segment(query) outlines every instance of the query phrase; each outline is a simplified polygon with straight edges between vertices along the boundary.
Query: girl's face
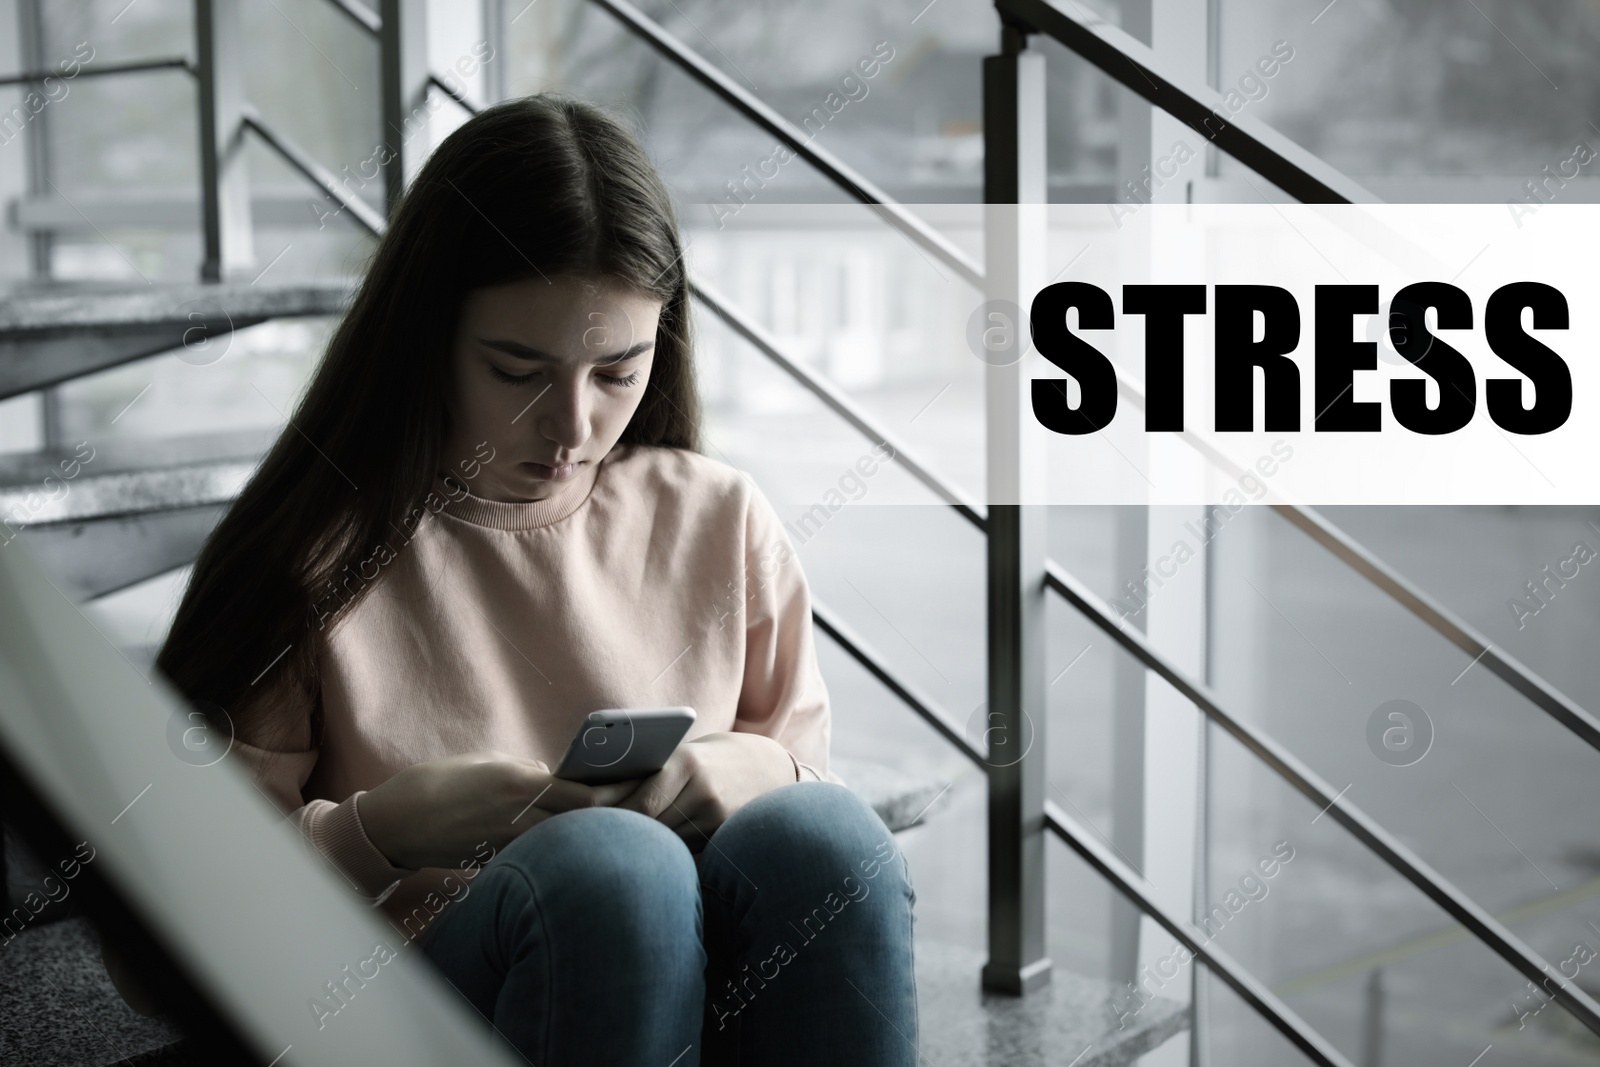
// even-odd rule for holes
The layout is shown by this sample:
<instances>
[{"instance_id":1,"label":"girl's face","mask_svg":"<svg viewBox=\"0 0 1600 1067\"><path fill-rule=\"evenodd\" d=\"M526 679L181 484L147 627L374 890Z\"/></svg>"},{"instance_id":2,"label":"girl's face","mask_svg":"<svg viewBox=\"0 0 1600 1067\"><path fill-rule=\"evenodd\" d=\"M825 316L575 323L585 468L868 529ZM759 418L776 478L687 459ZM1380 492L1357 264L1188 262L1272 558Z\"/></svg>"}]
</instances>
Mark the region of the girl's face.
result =
<instances>
[{"instance_id":1,"label":"girl's face","mask_svg":"<svg viewBox=\"0 0 1600 1067\"><path fill-rule=\"evenodd\" d=\"M445 399L452 423L440 469L454 472L487 440L495 453L469 486L474 495L503 502L549 499L602 460L622 434L643 397L652 367L661 301L637 293L612 280L563 277L543 277L475 290L465 299L455 341L450 395Z\"/></svg>"}]
</instances>

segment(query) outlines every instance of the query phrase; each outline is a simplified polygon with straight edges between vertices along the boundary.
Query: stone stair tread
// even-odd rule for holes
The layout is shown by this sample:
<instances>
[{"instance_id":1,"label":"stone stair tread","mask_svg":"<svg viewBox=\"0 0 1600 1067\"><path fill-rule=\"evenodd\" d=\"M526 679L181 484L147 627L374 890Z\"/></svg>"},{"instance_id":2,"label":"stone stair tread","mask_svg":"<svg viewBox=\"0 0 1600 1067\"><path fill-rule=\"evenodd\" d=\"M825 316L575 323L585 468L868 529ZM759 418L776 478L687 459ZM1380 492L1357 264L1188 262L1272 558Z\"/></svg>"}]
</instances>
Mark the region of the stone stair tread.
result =
<instances>
[{"instance_id":1,"label":"stone stair tread","mask_svg":"<svg viewBox=\"0 0 1600 1067\"><path fill-rule=\"evenodd\" d=\"M851 757L835 756L830 761L830 769L846 782L848 786L870 804L892 831L897 832L922 823L931 809L937 810L937 803L946 793L949 783L932 776L911 774L883 764Z\"/></svg>"},{"instance_id":2,"label":"stone stair tread","mask_svg":"<svg viewBox=\"0 0 1600 1067\"><path fill-rule=\"evenodd\" d=\"M86 918L77 917L25 928L1 949L4 964L0 966L0 1063L25 1063L35 1067L77 1067L118 1064L130 1058L142 1063L150 1053L173 1046L183 1036L167 1023L137 1014L122 1001L101 964L97 937Z\"/></svg>"},{"instance_id":3,"label":"stone stair tread","mask_svg":"<svg viewBox=\"0 0 1600 1067\"><path fill-rule=\"evenodd\" d=\"M117 440L94 443L92 457L71 480L63 480L61 462L79 457L75 445L43 451L0 455L0 518L26 516L29 525L87 521L114 516L222 503L232 500L280 431L276 427L163 438ZM64 482L68 491L63 495L58 486Z\"/></svg>"},{"instance_id":4,"label":"stone stair tread","mask_svg":"<svg viewBox=\"0 0 1600 1067\"><path fill-rule=\"evenodd\" d=\"M0 338L46 332L102 331L119 327L190 323L190 314L198 310L207 319L219 320L224 317L253 323L267 318L340 314L348 307L353 287L348 281L283 285L231 283L105 287L76 284L13 288L0 303Z\"/></svg>"},{"instance_id":5,"label":"stone stair tread","mask_svg":"<svg viewBox=\"0 0 1600 1067\"><path fill-rule=\"evenodd\" d=\"M1123 1067L1189 1027L1186 1007L1161 997L1152 1001L1120 1031L1108 1006L1117 988L1112 983L1055 968L1050 985L1024 998L984 992L978 987L984 952L939 942L919 941L915 951L922 1056L936 1067ZM121 1001L100 963L96 938L86 918L76 917L26 929L5 947L6 966L0 969L0 1062L24 1062L40 1067L77 1067L84 1064L157 1063L181 1056L181 1034L166 1023L138 1015Z\"/></svg>"},{"instance_id":6,"label":"stone stair tread","mask_svg":"<svg viewBox=\"0 0 1600 1067\"><path fill-rule=\"evenodd\" d=\"M987 992L980 989L980 974L987 957L985 952L945 943L918 940L915 950L921 1050L927 1063L940 1067L1123 1067L1190 1027L1188 1007L1160 996L1149 1002L1119 1030L1111 1005L1120 987L1107 980L1091 978L1055 967L1049 985L1022 998Z\"/></svg>"}]
</instances>

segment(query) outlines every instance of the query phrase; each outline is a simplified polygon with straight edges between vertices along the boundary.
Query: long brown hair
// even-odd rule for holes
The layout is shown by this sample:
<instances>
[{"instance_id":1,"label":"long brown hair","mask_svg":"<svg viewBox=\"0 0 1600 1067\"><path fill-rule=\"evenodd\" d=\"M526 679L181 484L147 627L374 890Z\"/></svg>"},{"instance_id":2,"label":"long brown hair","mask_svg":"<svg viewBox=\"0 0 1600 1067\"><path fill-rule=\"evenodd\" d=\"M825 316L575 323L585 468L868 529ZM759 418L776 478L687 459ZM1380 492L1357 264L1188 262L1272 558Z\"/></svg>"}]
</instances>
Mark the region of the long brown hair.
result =
<instances>
[{"instance_id":1,"label":"long brown hair","mask_svg":"<svg viewBox=\"0 0 1600 1067\"><path fill-rule=\"evenodd\" d=\"M266 692L280 700L311 703L319 688L315 650L327 612L315 609L352 562L370 556L375 545L394 542L404 516L414 516L442 470L464 457L440 456L450 428L444 398L454 337L464 298L475 289L537 277L608 278L663 303L648 389L619 442L699 450L699 403L693 376L687 272L671 199L643 148L623 123L594 105L543 93L503 103L478 114L449 136L426 163L397 207L365 278L285 429L202 549L155 666L184 694L220 722L215 708L224 709L237 732L258 744ZM373 582L342 582L340 619Z\"/></svg>"}]
</instances>

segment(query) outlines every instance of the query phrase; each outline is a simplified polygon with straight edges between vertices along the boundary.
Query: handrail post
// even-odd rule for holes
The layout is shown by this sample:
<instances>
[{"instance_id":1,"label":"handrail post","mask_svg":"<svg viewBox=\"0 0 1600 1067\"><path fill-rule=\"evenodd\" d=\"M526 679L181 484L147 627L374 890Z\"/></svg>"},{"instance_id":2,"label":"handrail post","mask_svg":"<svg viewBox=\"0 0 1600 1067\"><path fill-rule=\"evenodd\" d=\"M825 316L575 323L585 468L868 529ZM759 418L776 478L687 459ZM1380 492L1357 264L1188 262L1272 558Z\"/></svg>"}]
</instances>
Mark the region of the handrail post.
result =
<instances>
[{"instance_id":1,"label":"handrail post","mask_svg":"<svg viewBox=\"0 0 1600 1067\"><path fill-rule=\"evenodd\" d=\"M380 48L382 132L389 153L382 164L385 186L385 214L391 217L409 182L431 150L430 136L429 77L426 28L427 0L381 0Z\"/></svg>"},{"instance_id":2,"label":"handrail post","mask_svg":"<svg viewBox=\"0 0 1600 1067\"><path fill-rule=\"evenodd\" d=\"M988 700L984 734L988 760L989 958L981 979L986 989L1021 995L1046 985L1051 977L1044 927L1046 726L1044 641L1046 552L1042 448L1030 437L1031 397L1024 355L1009 365L986 365L987 486L989 495L987 553ZM1044 56L1026 49L1026 31L1008 24L1002 27L1000 55L984 58L985 215L986 299L1025 306L1043 274L1047 211ZM1026 352L1026 311L1012 323L1018 352Z\"/></svg>"},{"instance_id":3,"label":"handrail post","mask_svg":"<svg viewBox=\"0 0 1600 1067\"><path fill-rule=\"evenodd\" d=\"M1140 870L1145 869L1146 797L1146 715L1148 696L1148 670L1131 656L1114 655L1112 667L1111 823L1108 840ZM1150 507L1130 504L1114 508L1112 535L1113 583L1117 586L1144 573L1150 561ZM1120 893L1110 898L1109 930L1110 954L1107 977L1121 987L1137 983L1144 918L1142 910ZM1141 610L1125 616L1126 624L1143 631L1149 622L1147 613ZM1124 588L1117 588L1115 595L1124 596Z\"/></svg>"},{"instance_id":4,"label":"handrail post","mask_svg":"<svg viewBox=\"0 0 1600 1067\"><path fill-rule=\"evenodd\" d=\"M507 91L507 26L504 0L482 0L481 14L483 31L482 38L489 48L490 59L483 64L483 99L491 106L505 100Z\"/></svg>"},{"instance_id":5,"label":"handrail post","mask_svg":"<svg viewBox=\"0 0 1600 1067\"><path fill-rule=\"evenodd\" d=\"M50 153L52 116L48 110L40 110L25 129L27 189L30 196L43 196L51 186L52 161ZM19 55L23 71L42 71L48 66L44 46L44 21L43 0L22 0L17 4ZM63 443L62 400L59 386L49 386L39 391L41 431L38 442L45 450L58 447ZM36 229L29 238L30 277L41 282L52 279L55 232ZM22 82L18 85L26 91L44 92L44 84ZM3 875L3 861L0 861L0 875Z\"/></svg>"},{"instance_id":6,"label":"handrail post","mask_svg":"<svg viewBox=\"0 0 1600 1067\"><path fill-rule=\"evenodd\" d=\"M25 129L26 139L27 191L30 196L44 196L48 190L52 171L49 132L53 116L47 108L35 114ZM22 0L17 6L19 53L22 69L26 72L43 71L49 66L44 47L43 0ZM30 276L35 280L48 281L52 278L55 234L47 230L34 230L29 237ZM18 82L19 88L44 93L44 83ZM54 389L46 391L44 399L47 410L56 404ZM47 445L58 444L46 432Z\"/></svg>"},{"instance_id":7,"label":"handrail post","mask_svg":"<svg viewBox=\"0 0 1600 1067\"><path fill-rule=\"evenodd\" d=\"M229 0L195 0L195 22L199 111L202 224L204 251L199 277L206 282L221 282L230 270L249 266L254 261L250 191L243 153L244 65L242 34L237 5Z\"/></svg>"}]
</instances>

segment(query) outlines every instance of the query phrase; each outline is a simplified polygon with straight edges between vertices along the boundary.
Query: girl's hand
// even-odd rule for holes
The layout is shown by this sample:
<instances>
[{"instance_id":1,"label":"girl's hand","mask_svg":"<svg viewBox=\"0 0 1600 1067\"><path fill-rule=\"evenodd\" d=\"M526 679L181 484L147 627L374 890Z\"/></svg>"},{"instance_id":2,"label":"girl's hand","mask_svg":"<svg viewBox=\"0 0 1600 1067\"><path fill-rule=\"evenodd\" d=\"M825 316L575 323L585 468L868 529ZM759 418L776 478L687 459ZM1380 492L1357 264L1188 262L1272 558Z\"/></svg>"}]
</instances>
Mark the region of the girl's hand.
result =
<instances>
[{"instance_id":1,"label":"girl's hand","mask_svg":"<svg viewBox=\"0 0 1600 1067\"><path fill-rule=\"evenodd\" d=\"M795 765L781 744L766 735L740 732L711 733L680 745L660 771L638 783L635 790L615 805L654 817L678 833L694 853L700 851L715 829L746 803L765 792L795 781Z\"/></svg>"},{"instance_id":2,"label":"girl's hand","mask_svg":"<svg viewBox=\"0 0 1600 1067\"><path fill-rule=\"evenodd\" d=\"M358 802L359 817L373 845L396 867L415 870L425 867L452 867L469 861L484 841L497 850L534 825L559 812L584 807L613 804L639 784L635 781L594 787L554 778L543 762L494 751L481 751L436 759L409 766L362 796Z\"/></svg>"}]
</instances>

